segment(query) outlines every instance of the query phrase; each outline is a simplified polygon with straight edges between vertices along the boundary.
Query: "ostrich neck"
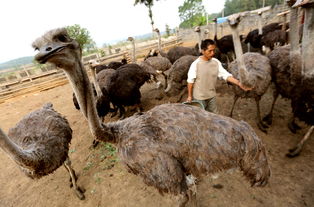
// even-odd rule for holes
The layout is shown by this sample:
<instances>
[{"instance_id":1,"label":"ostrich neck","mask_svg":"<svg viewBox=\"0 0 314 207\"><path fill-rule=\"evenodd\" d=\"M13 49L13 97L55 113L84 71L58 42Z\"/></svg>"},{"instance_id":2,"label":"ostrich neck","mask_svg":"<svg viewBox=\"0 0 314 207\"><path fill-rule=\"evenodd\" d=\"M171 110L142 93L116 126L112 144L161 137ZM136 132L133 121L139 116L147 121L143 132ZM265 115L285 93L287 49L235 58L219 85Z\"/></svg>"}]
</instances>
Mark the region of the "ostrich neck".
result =
<instances>
[{"instance_id":1,"label":"ostrich neck","mask_svg":"<svg viewBox=\"0 0 314 207\"><path fill-rule=\"evenodd\" d=\"M160 33L157 33L158 37L158 48L160 52L161 50L161 37Z\"/></svg>"},{"instance_id":2,"label":"ostrich neck","mask_svg":"<svg viewBox=\"0 0 314 207\"><path fill-rule=\"evenodd\" d=\"M299 39L298 22L297 20L298 16L298 8L291 8L290 17L290 29L289 33L290 39L290 50L294 52L299 51Z\"/></svg>"},{"instance_id":3,"label":"ostrich neck","mask_svg":"<svg viewBox=\"0 0 314 207\"><path fill-rule=\"evenodd\" d=\"M21 150L21 148L19 147L13 142L11 140L2 130L0 127L0 148L4 150L11 158L13 160L23 166L32 166L33 161L34 162L27 154L30 154Z\"/></svg>"},{"instance_id":4,"label":"ostrich neck","mask_svg":"<svg viewBox=\"0 0 314 207\"><path fill-rule=\"evenodd\" d=\"M240 39L239 32L238 34L237 26L230 26L232 31L232 37L234 46L234 50L236 55L239 71L240 76L239 76L241 83L245 82L245 75L246 70L243 58L243 53L241 44Z\"/></svg>"},{"instance_id":5,"label":"ostrich neck","mask_svg":"<svg viewBox=\"0 0 314 207\"><path fill-rule=\"evenodd\" d=\"M258 16L258 34L261 35L262 35L263 31L262 30L262 16L260 13Z\"/></svg>"},{"instance_id":6,"label":"ostrich neck","mask_svg":"<svg viewBox=\"0 0 314 207\"><path fill-rule=\"evenodd\" d=\"M88 121L89 127L92 133L95 138L101 141L112 141L113 135L108 127L102 125L97 115L93 94L92 90L91 85L86 72L81 61L75 61L73 67L65 70L65 71L74 91L80 106L80 110Z\"/></svg>"},{"instance_id":7,"label":"ostrich neck","mask_svg":"<svg viewBox=\"0 0 314 207\"><path fill-rule=\"evenodd\" d=\"M305 8L305 18L303 31L302 48L303 53L302 51L303 67L302 74L307 78L313 78L314 76L314 68L313 70L314 62L314 57L313 59L314 53L314 44L313 40L314 34L314 8L312 3L311 7Z\"/></svg>"},{"instance_id":8,"label":"ostrich neck","mask_svg":"<svg viewBox=\"0 0 314 207\"><path fill-rule=\"evenodd\" d=\"M132 60L134 64L136 62L136 58L135 53L136 52L135 49L135 43L136 42L132 41L132 45L133 53L132 51L133 60Z\"/></svg>"},{"instance_id":9,"label":"ostrich neck","mask_svg":"<svg viewBox=\"0 0 314 207\"><path fill-rule=\"evenodd\" d=\"M101 97L103 94L98 83L96 79L96 74L95 76L96 72L96 69L92 67L91 68L91 72L92 80L94 84L96 90L97 96L97 97Z\"/></svg>"},{"instance_id":10,"label":"ostrich neck","mask_svg":"<svg viewBox=\"0 0 314 207\"><path fill-rule=\"evenodd\" d=\"M202 40L201 33L200 31L198 34L198 47L200 53L201 51L201 44Z\"/></svg>"}]
</instances>

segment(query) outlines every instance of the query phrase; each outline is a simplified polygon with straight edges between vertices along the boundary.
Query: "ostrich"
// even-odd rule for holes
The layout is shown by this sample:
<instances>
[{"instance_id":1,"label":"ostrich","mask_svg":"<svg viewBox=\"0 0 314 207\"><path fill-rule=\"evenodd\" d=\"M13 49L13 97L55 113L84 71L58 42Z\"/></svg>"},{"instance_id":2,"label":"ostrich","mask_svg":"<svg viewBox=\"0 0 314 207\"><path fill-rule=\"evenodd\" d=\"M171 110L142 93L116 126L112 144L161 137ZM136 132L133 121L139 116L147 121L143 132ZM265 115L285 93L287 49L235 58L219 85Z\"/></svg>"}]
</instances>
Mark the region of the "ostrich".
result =
<instances>
[{"instance_id":1,"label":"ostrich","mask_svg":"<svg viewBox=\"0 0 314 207\"><path fill-rule=\"evenodd\" d=\"M164 71L166 71L170 69L172 65L170 61L166 58L161 56L156 56L152 57L149 57L147 58L143 61L138 64L145 70L153 75L154 79L157 84L157 88L159 88L161 84L157 79L158 74L161 74L164 78L165 82L165 86L164 87L166 88L168 83L167 82L168 78Z\"/></svg>"},{"instance_id":2,"label":"ostrich","mask_svg":"<svg viewBox=\"0 0 314 207\"><path fill-rule=\"evenodd\" d=\"M237 60L233 61L230 65L229 70L233 76L240 80L242 84L254 88L250 91L246 92L235 86L233 86L234 92L234 100L230 114L231 118L235 104L239 97L248 98L254 98L256 102L257 110L257 124L260 129L265 133L267 125L262 122L260 114L260 108L259 103L262 96L267 90L271 82L271 68L270 63L268 58L258 53L253 53L249 52L242 55L242 49L237 29L237 27L242 18L242 14L231 16L228 20L230 26L233 33L233 41L235 45L235 49Z\"/></svg>"},{"instance_id":3,"label":"ostrich","mask_svg":"<svg viewBox=\"0 0 314 207\"><path fill-rule=\"evenodd\" d=\"M177 102L181 100L182 96L186 93L187 86L186 88L187 82L186 83L188 71L190 67L190 65L199 57L197 56L187 55L178 59L172 66L169 71L169 82L168 86L165 90L166 95L169 96L174 96L178 94L179 94L179 98L178 98Z\"/></svg>"},{"instance_id":4,"label":"ostrich","mask_svg":"<svg viewBox=\"0 0 314 207\"><path fill-rule=\"evenodd\" d=\"M124 58L119 61L112 61L107 64L100 64L96 65L91 69L94 69L96 74L105 69L116 69L122 66L123 65L127 64L127 60L128 59Z\"/></svg>"},{"instance_id":5,"label":"ostrich","mask_svg":"<svg viewBox=\"0 0 314 207\"><path fill-rule=\"evenodd\" d=\"M71 162L68 156L69 146L72 136L72 130L67 120L54 110L51 103L48 103L40 109L34 111L27 115L12 128L9 131L7 136L0 128L0 147L12 160L16 162L24 173L29 177L33 179L38 179L44 176L52 173L63 164L70 175L70 180L74 188L76 194L81 200L85 198L83 192L76 184L77 177L76 177L75 172L71 166Z\"/></svg>"},{"instance_id":6,"label":"ostrich","mask_svg":"<svg viewBox=\"0 0 314 207\"><path fill-rule=\"evenodd\" d=\"M49 31L33 43L33 47L39 51L35 58L40 63L49 62L62 68L66 73L77 96L84 116L87 120L92 134L99 141L115 143L122 161L130 172L142 177L145 183L158 189L160 193L170 193L181 197L179 206L184 207L189 202L196 202L195 191L191 190L196 186L188 182L188 178L196 177L237 167L241 169L244 175L250 182L252 186L265 186L270 178L270 171L265 148L261 141L250 126L245 122L207 112L199 108L182 104L165 104L157 106L146 112L136 114L123 120L102 125L97 117L91 89L83 90L82 85L91 85L81 62L80 46L77 42L69 37L64 28Z\"/></svg>"},{"instance_id":7,"label":"ostrich","mask_svg":"<svg viewBox=\"0 0 314 207\"><path fill-rule=\"evenodd\" d=\"M148 56L143 59L145 60L137 63L143 70L144 70L152 75L152 79L156 82L157 86L157 88L160 88L161 86L161 82L157 80L157 76L160 74L163 75L163 76L165 80L165 87L167 87L167 76L164 72L168 70L171 66L172 65L170 61L166 58L161 56ZM133 50L133 55L135 58L135 44L132 44ZM160 39L160 38L160 34L158 29L153 30L156 31ZM159 48L161 48L161 40L160 40L159 41ZM136 60L132 62L136 63Z\"/></svg>"},{"instance_id":8,"label":"ostrich","mask_svg":"<svg viewBox=\"0 0 314 207\"><path fill-rule=\"evenodd\" d=\"M314 113L314 103L313 66L313 53L314 49L311 37L314 35L313 27L310 26L314 19L313 14L313 1L304 1L303 3L306 8L304 9L306 14L305 17L304 30L302 42L302 51L306 51L301 53L299 43L297 19L298 13L298 8L294 8L292 4L299 5L300 1L291 0L286 3L291 7L290 24L290 45L277 48L268 55L270 60L273 72L272 73L272 78L276 88L273 95L274 99L269 114L263 119L269 126L272 122L274 105L279 95L283 97L291 99L291 103L293 111L293 116L288 125L291 131L295 133L298 127L294 122L295 118L305 121L307 124L312 125L302 140L293 148L289 150L288 157L294 157L299 155L305 142L310 136L313 130L314 120L313 121Z\"/></svg>"},{"instance_id":9,"label":"ostrich","mask_svg":"<svg viewBox=\"0 0 314 207\"><path fill-rule=\"evenodd\" d=\"M214 31L215 35L214 36L214 40L218 49L220 52L221 53L227 57L227 62L228 66L231 61L230 62L230 58L228 54L231 54L231 60L234 60L234 46L233 42L232 35L226 35L219 39L217 37L217 18L214 19L215 24Z\"/></svg>"},{"instance_id":10,"label":"ostrich","mask_svg":"<svg viewBox=\"0 0 314 207\"><path fill-rule=\"evenodd\" d=\"M127 40L131 42L132 46L132 50L133 48L132 53L132 61L130 62L135 63L136 62L136 58L135 53L136 53L135 46L135 41L133 37L128 37L128 39Z\"/></svg>"},{"instance_id":11,"label":"ostrich","mask_svg":"<svg viewBox=\"0 0 314 207\"><path fill-rule=\"evenodd\" d=\"M264 26L261 28L250 31L247 35L244 41L245 44L250 44L253 48L258 49L261 51L262 51L262 47L263 45L261 41L262 36L266 35L270 32L274 31L275 30L280 30L282 26L277 21L276 23L272 23ZM261 25L260 23L259 25Z\"/></svg>"},{"instance_id":12,"label":"ostrich","mask_svg":"<svg viewBox=\"0 0 314 207\"><path fill-rule=\"evenodd\" d=\"M272 51L275 47L282 46L286 44L288 40L288 34L286 31L277 29L278 30L275 30L266 34L261 37L261 44L265 47L269 48L270 51Z\"/></svg>"},{"instance_id":13,"label":"ostrich","mask_svg":"<svg viewBox=\"0 0 314 207\"><path fill-rule=\"evenodd\" d=\"M108 69L101 72L97 75L98 82L100 86L102 91L106 91L109 97L110 102L114 105L114 107L119 109L119 116L122 120L125 115L125 111L124 106L137 106L138 110L142 110L140 104L141 95L140 91L140 87L146 82L150 81L151 77L151 73L144 70L137 64L126 64L117 69L113 71Z\"/></svg>"}]
</instances>

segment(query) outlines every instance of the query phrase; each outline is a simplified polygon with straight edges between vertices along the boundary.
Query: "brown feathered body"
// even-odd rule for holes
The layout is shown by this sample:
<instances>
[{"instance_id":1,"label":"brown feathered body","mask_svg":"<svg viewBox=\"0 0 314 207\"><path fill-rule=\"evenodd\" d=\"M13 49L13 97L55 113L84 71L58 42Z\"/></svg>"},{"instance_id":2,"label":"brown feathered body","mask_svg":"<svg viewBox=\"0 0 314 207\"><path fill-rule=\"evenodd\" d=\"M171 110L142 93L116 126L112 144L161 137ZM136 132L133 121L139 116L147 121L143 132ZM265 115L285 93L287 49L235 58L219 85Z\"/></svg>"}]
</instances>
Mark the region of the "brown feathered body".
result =
<instances>
[{"instance_id":1,"label":"brown feathered body","mask_svg":"<svg viewBox=\"0 0 314 207\"><path fill-rule=\"evenodd\" d=\"M300 54L290 54L290 45L277 48L271 52L268 56L272 67L272 79L276 87L276 92L278 92L282 97L286 98L291 99L291 104L293 111L294 116L304 121L310 125L314 125L314 83L313 79L306 79L302 77L301 70L302 65L301 60Z\"/></svg>"},{"instance_id":2,"label":"brown feathered body","mask_svg":"<svg viewBox=\"0 0 314 207\"><path fill-rule=\"evenodd\" d=\"M26 175L32 178L39 178L53 172L62 165L68 156L69 145L72 137L72 131L68 122L68 121L52 108L52 104L48 104L41 108L32 112L24 117L21 121L16 124L16 126L10 129L8 135L9 139L21 150L21 154L9 154L12 159L17 162L17 163Z\"/></svg>"},{"instance_id":3,"label":"brown feathered body","mask_svg":"<svg viewBox=\"0 0 314 207\"><path fill-rule=\"evenodd\" d=\"M237 167L241 169L252 185L261 186L266 184L270 175L270 170L266 155L265 148L253 130L246 122L234 120L230 118L206 112L199 108L182 104L165 104L157 106L148 112L135 115L118 122L108 124L115 137L120 156L130 172L141 176L146 184L154 186L161 192L169 192L175 194L181 193L187 190L186 180L185 175L191 174L197 177Z\"/></svg>"},{"instance_id":4,"label":"brown feathered body","mask_svg":"<svg viewBox=\"0 0 314 207\"><path fill-rule=\"evenodd\" d=\"M187 76L190 66L198 57L198 56L189 55L185 55L177 60L172 66L169 71L168 80L168 86L166 90L166 94L169 96L173 96L179 94L182 89L186 88L187 82L186 83L187 77Z\"/></svg>"},{"instance_id":5,"label":"brown feathered body","mask_svg":"<svg viewBox=\"0 0 314 207\"><path fill-rule=\"evenodd\" d=\"M258 96L262 96L267 90L271 82L271 68L269 59L261 54L257 53L248 52L243 55L244 63L246 67L247 73L241 73L241 70L239 70L237 61L236 60L231 63L228 70L233 76L239 80L245 85L249 86L254 88L252 90L247 92L234 85L233 86L234 92L236 96L244 98L250 98Z\"/></svg>"}]
</instances>

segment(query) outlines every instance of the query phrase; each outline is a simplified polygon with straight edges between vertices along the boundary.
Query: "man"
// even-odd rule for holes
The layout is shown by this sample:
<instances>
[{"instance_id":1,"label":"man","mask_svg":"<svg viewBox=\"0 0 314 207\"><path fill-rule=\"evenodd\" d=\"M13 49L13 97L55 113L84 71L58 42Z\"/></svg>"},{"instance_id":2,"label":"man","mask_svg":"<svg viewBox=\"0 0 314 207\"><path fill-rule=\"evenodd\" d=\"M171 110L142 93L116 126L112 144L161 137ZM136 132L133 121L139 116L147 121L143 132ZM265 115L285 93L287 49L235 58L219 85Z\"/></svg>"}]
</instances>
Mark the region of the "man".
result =
<instances>
[{"instance_id":1,"label":"man","mask_svg":"<svg viewBox=\"0 0 314 207\"><path fill-rule=\"evenodd\" d=\"M216 89L215 89L217 78L221 78L230 83L237 85L242 89L246 91L252 89L242 85L239 80L235 79L232 75L223 68L221 62L214 57L215 51L216 46L214 41L210 39L207 39L201 42L201 49L202 55L192 63L188 72L188 80L187 78L188 86L188 95L187 102L191 102L192 100L196 100L202 103L206 110L214 113L218 113L216 102Z\"/></svg>"}]
</instances>

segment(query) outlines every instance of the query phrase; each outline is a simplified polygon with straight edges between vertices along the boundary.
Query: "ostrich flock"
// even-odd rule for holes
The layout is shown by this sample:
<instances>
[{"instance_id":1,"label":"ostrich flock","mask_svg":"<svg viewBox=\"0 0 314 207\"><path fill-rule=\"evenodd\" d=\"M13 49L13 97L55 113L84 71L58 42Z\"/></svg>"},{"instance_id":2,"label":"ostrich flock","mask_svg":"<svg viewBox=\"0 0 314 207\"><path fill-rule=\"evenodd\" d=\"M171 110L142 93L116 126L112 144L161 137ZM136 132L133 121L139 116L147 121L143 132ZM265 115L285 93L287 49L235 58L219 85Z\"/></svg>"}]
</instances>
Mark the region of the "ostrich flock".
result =
<instances>
[{"instance_id":1,"label":"ostrich flock","mask_svg":"<svg viewBox=\"0 0 314 207\"><path fill-rule=\"evenodd\" d=\"M241 13L228 16L228 22L233 33L218 39L216 31L214 39L217 47L216 56L241 83L254 89L246 92L233 85L234 101L230 109L230 117L214 114L194 106L177 103L161 104L145 112L141 104L141 86L147 83L155 82L162 95L180 97L176 102L181 102L182 97L186 92L187 73L191 64L201 53L199 46L201 41L193 48L176 46L164 53L159 43L158 49L152 51L141 61L133 60L131 64L125 59L105 65L93 64L91 82L81 61L82 53L79 44L69 36L63 27L49 31L34 41L32 45L38 52L34 59L42 64L50 63L65 71L73 90L73 101L76 107L84 116L94 139L94 143L103 142L116 144L121 161L130 172L141 177L144 183L155 188L161 193L169 193L178 197L178 206L197 205L196 192L196 180L202 176L236 168L240 169L252 186L266 186L271 175L271 169L264 144L249 124L232 118L233 110L238 98L254 98L257 106L256 120L258 128L266 133L272 123L273 111L277 97L280 95L291 100L293 116L288 124L290 131L295 132L299 127L295 120L299 119L309 125L309 130L299 144L288 152L287 156L292 157L299 155L303 145L314 129L314 58L314 44L311 38L314 34L314 0L289 0L290 20L288 25L283 26L276 22L252 31L246 35L239 35L238 26L248 13ZM0 139L1 147L29 178L38 178L50 174L63 165L70 174L71 185L79 199L85 199L84 192L76 183L77 177L68 156L72 133L69 123L63 116L54 110L52 104L48 104L28 114L7 133L0 129ZM263 118L260 114L260 100L272 83L276 86L273 92L273 102L270 106L269 113ZM298 12L304 12L304 20L302 37L299 36ZM119 112L119 120L105 123L103 119L108 114L114 116ZM138 112L126 117L126 107L134 106ZM161 74L165 80L163 86L156 78ZM269 48L270 52L265 53L264 46ZM156 34L160 37L159 29L155 29ZM200 33L200 27L194 30ZM129 37L130 42L135 40ZM289 33L284 29L289 28Z\"/></svg>"}]
</instances>

